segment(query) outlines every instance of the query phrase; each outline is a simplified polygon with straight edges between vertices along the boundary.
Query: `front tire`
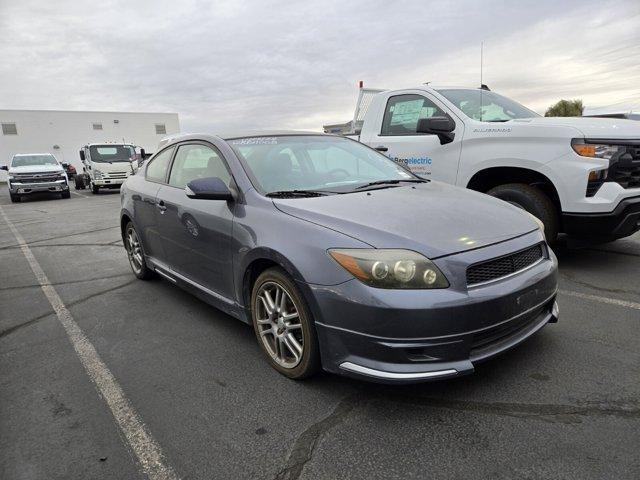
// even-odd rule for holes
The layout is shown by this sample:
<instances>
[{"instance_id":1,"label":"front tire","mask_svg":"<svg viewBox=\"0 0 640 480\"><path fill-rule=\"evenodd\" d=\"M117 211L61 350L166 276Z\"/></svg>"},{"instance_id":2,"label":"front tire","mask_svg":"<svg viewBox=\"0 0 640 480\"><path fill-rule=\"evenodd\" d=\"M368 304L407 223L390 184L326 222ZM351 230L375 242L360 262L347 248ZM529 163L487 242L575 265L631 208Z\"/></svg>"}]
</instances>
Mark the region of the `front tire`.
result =
<instances>
[{"instance_id":1,"label":"front tire","mask_svg":"<svg viewBox=\"0 0 640 480\"><path fill-rule=\"evenodd\" d=\"M545 227L545 236L548 243L552 245L556 241L559 229L559 217L557 208L548 196L539 189L526 184L513 183L498 186L488 191L488 194L501 199L521 208L533 215L542 221Z\"/></svg>"},{"instance_id":2,"label":"front tire","mask_svg":"<svg viewBox=\"0 0 640 480\"><path fill-rule=\"evenodd\" d=\"M91 190L93 194L98 194L99 192L99 187L97 187L92 181L90 184Z\"/></svg>"},{"instance_id":3,"label":"front tire","mask_svg":"<svg viewBox=\"0 0 640 480\"><path fill-rule=\"evenodd\" d=\"M16 194L10 194L10 199L12 203L17 203L21 202L21 198L20 195Z\"/></svg>"},{"instance_id":4,"label":"front tire","mask_svg":"<svg viewBox=\"0 0 640 480\"><path fill-rule=\"evenodd\" d=\"M320 369L320 355L316 331L310 311L300 291L291 278L281 268L270 268L261 273L253 285L251 300L251 312L255 335L271 366L280 373L289 378L298 380L310 377Z\"/></svg>"},{"instance_id":5,"label":"front tire","mask_svg":"<svg viewBox=\"0 0 640 480\"><path fill-rule=\"evenodd\" d=\"M70 197L70 193L72 193L68 190L61 192L61 198L64 199L69 199Z\"/></svg>"},{"instance_id":6,"label":"front tire","mask_svg":"<svg viewBox=\"0 0 640 480\"><path fill-rule=\"evenodd\" d=\"M142 244L132 223L128 222L125 228L124 241L125 248L127 252L128 257L131 268L134 274L138 279L145 280L151 279L154 275L154 273L146 264L142 247Z\"/></svg>"}]
</instances>

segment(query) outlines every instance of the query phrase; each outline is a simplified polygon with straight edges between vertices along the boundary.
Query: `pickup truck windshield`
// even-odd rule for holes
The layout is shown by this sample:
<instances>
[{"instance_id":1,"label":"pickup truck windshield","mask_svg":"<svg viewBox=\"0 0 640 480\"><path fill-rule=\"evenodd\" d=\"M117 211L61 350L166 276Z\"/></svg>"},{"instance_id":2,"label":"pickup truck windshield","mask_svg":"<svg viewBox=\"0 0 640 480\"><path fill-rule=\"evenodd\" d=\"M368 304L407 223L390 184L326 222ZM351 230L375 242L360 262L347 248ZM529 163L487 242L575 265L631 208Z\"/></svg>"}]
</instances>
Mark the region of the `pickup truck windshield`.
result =
<instances>
[{"instance_id":1,"label":"pickup truck windshield","mask_svg":"<svg viewBox=\"0 0 640 480\"><path fill-rule=\"evenodd\" d=\"M227 141L239 157L257 189L268 195L277 196L301 196L305 193L346 193L369 188L388 188L399 186L403 182L422 181L414 175L385 156L360 143L346 138L315 135L296 135L240 138ZM368 187L372 182L376 183Z\"/></svg>"},{"instance_id":2,"label":"pickup truck windshield","mask_svg":"<svg viewBox=\"0 0 640 480\"><path fill-rule=\"evenodd\" d=\"M126 145L113 145L95 146L96 145L89 147L90 153L91 161L101 163L124 162L130 162L135 154L133 147Z\"/></svg>"},{"instance_id":3,"label":"pickup truck windshield","mask_svg":"<svg viewBox=\"0 0 640 480\"><path fill-rule=\"evenodd\" d=\"M51 155L22 155L18 156L14 156L12 160L11 166L14 167L32 166L49 165L58 165L57 159Z\"/></svg>"},{"instance_id":4,"label":"pickup truck windshield","mask_svg":"<svg viewBox=\"0 0 640 480\"><path fill-rule=\"evenodd\" d=\"M468 117L475 120L490 122L502 122L514 119L538 117L541 116L522 105L512 100L490 91L475 89L443 89L437 91L458 108Z\"/></svg>"}]
</instances>

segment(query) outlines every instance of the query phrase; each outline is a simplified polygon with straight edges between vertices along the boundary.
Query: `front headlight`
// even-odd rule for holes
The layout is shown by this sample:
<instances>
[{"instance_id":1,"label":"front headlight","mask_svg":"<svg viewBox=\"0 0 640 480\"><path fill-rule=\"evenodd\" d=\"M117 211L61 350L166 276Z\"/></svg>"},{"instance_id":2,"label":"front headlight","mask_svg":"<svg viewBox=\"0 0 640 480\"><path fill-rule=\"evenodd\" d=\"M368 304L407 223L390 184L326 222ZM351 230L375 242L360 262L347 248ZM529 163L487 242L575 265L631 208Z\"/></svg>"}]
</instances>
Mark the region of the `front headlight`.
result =
<instances>
[{"instance_id":1,"label":"front headlight","mask_svg":"<svg viewBox=\"0 0 640 480\"><path fill-rule=\"evenodd\" d=\"M619 152L623 151L624 147L619 145L601 144L586 143L582 140L574 140L572 143L572 148L578 155L593 158L599 158L609 160Z\"/></svg>"},{"instance_id":2,"label":"front headlight","mask_svg":"<svg viewBox=\"0 0 640 480\"><path fill-rule=\"evenodd\" d=\"M95 177L98 178L102 178L103 175L101 171L94 169L93 172Z\"/></svg>"},{"instance_id":3,"label":"front headlight","mask_svg":"<svg viewBox=\"0 0 640 480\"><path fill-rule=\"evenodd\" d=\"M335 261L362 282L372 287L392 289L436 289L449 287L449 283L444 275L432 261L418 253L413 251L400 249L330 249L329 254Z\"/></svg>"}]
</instances>

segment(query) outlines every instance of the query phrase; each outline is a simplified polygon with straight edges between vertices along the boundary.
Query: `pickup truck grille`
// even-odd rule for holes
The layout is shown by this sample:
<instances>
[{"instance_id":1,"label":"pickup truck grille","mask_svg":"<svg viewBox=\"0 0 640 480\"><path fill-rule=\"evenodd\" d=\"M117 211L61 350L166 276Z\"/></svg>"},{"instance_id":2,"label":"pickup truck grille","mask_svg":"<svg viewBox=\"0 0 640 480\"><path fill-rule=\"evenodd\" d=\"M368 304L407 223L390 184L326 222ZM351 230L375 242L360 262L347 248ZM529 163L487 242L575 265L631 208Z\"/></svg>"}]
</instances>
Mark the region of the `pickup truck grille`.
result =
<instances>
[{"instance_id":1,"label":"pickup truck grille","mask_svg":"<svg viewBox=\"0 0 640 480\"><path fill-rule=\"evenodd\" d=\"M608 178L612 181L619 183L624 189L633 188L640 188L640 146L628 146L626 149L626 153L622 155L618 161L612 164L609 170Z\"/></svg>"},{"instance_id":2,"label":"pickup truck grille","mask_svg":"<svg viewBox=\"0 0 640 480\"><path fill-rule=\"evenodd\" d=\"M15 179L14 181L25 183L36 183L51 182L59 180L63 178L62 174L47 172L40 173L34 173L12 174Z\"/></svg>"},{"instance_id":3,"label":"pickup truck grille","mask_svg":"<svg viewBox=\"0 0 640 480\"><path fill-rule=\"evenodd\" d=\"M472 286L500 279L525 269L542 259L544 255L542 244L538 244L532 247L504 256L473 265L467 268L467 286Z\"/></svg>"},{"instance_id":4,"label":"pickup truck grille","mask_svg":"<svg viewBox=\"0 0 640 480\"><path fill-rule=\"evenodd\" d=\"M636 188L640 188L640 146L636 145L628 145L623 152L619 155L617 159L613 159L608 171L607 177L600 180L587 182L586 197L593 197L605 182L616 182L626 189Z\"/></svg>"}]
</instances>

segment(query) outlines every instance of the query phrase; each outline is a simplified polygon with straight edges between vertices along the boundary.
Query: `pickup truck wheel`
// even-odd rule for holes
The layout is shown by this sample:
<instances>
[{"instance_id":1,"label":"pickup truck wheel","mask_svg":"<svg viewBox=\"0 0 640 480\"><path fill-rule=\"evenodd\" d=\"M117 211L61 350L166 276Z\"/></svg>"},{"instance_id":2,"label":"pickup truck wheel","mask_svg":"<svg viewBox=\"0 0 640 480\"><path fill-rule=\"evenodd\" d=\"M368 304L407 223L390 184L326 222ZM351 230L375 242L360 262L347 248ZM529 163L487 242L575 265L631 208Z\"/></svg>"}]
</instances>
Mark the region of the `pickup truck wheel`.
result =
<instances>
[{"instance_id":1,"label":"pickup truck wheel","mask_svg":"<svg viewBox=\"0 0 640 480\"><path fill-rule=\"evenodd\" d=\"M316 331L310 311L299 289L293 280L281 268L269 268L259 275L252 288L251 303L251 315L256 337L271 366L280 373L289 378L298 380L306 378L317 372L320 367L320 355Z\"/></svg>"},{"instance_id":2,"label":"pickup truck wheel","mask_svg":"<svg viewBox=\"0 0 640 480\"><path fill-rule=\"evenodd\" d=\"M12 203L18 203L21 201L21 197L19 195L15 194L10 194L10 198Z\"/></svg>"},{"instance_id":3,"label":"pickup truck wheel","mask_svg":"<svg viewBox=\"0 0 640 480\"><path fill-rule=\"evenodd\" d=\"M527 211L542 221L545 227L545 235L548 243L553 244L557 238L559 227L559 217L557 209L549 197L543 192L536 188L526 184L513 183L498 186L488 191L488 194L506 201Z\"/></svg>"},{"instance_id":4,"label":"pickup truck wheel","mask_svg":"<svg viewBox=\"0 0 640 480\"><path fill-rule=\"evenodd\" d=\"M70 193L71 193L68 189L67 191L63 191L61 194L61 198L64 199L69 199L70 197Z\"/></svg>"},{"instance_id":5,"label":"pickup truck wheel","mask_svg":"<svg viewBox=\"0 0 640 480\"><path fill-rule=\"evenodd\" d=\"M142 244L132 223L130 222L125 226L124 244L128 257L130 265L134 274L138 279L147 280L153 277L154 273L146 264L143 251Z\"/></svg>"}]
</instances>

